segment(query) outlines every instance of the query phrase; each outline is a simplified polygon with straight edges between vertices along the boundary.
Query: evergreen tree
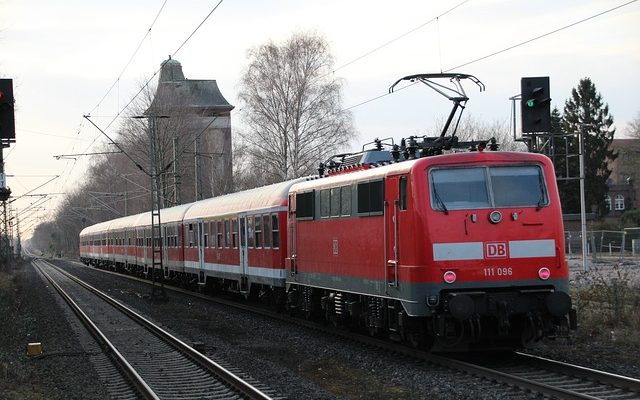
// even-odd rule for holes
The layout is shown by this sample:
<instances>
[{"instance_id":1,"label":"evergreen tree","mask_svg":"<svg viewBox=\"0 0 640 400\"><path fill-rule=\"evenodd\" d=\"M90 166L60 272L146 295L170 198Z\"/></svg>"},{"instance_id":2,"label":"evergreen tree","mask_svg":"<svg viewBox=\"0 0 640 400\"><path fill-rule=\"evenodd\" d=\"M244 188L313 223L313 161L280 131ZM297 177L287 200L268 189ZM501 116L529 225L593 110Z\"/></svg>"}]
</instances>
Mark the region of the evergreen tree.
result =
<instances>
[{"instance_id":1,"label":"evergreen tree","mask_svg":"<svg viewBox=\"0 0 640 400\"><path fill-rule=\"evenodd\" d=\"M554 134L553 139L553 146L554 152L553 159L562 206L564 213L573 213L579 211L579 176L578 143L575 136L564 131L562 115L558 108L554 107L551 113L551 130Z\"/></svg>"},{"instance_id":2,"label":"evergreen tree","mask_svg":"<svg viewBox=\"0 0 640 400\"><path fill-rule=\"evenodd\" d=\"M604 200L605 196L608 191L607 181L611 173L607 163L618 157L610 147L615 133L613 126L613 118L609 113L608 104L603 103L601 94L597 92L596 87L589 78L583 78L579 83L577 87L572 90L571 97L565 103L561 124L563 133L571 133L585 131L585 185L586 207L587 212L594 210L601 216L607 212ZM563 204L563 212L579 212L579 182L568 181L561 187L561 197ZM569 162L570 174L575 177L579 176L577 157ZM577 136L568 138L570 153L577 154Z\"/></svg>"}]
</instances>

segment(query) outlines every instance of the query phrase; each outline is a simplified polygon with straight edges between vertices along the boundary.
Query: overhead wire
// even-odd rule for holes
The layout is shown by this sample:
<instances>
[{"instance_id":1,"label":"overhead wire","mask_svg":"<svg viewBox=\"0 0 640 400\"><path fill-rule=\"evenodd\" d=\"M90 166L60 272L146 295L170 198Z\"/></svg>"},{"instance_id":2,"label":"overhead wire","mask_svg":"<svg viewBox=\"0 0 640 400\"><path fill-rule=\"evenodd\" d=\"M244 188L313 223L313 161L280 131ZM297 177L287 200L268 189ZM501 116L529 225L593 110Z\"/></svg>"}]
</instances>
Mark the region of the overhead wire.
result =
<instances>
[{"instance_id":1,"label":"overhead wire","mask_svg":"<svg viewBox=\"0 0 640 400\"><path fill-rule=\"evenodd\" d=\"M108 123L106 127L101 130L103 134L137 98L148 86L151 82L159 73L164 65L164 63L158 68L150 78L144 83L140 89L122 109L121 108L109 123ZM185 45L203 25L218 8L224 0L219 0L218 2L205 17L188 36L178 47L171 55L173 58ZM85 152L89 150L100 136L99 134L94 140L87 148Z\"/></svg>"},{"instance_id":2,"label":"overhead wire","mask_svg":"<svg viewBox=\"0 0 640 400\"><path fill-rule=\"evenodd\" d=\"M156 70L152 76L144 83L140 89L122 109L120 109L103 130L107 130L136 99L148 86L153 79L158 75L162 67ZM188 36L170 56L175 56L195 34L218 8L224 0L219 0L218 2L205 17ZM148 30L140 44L134 53L134 57L137 53L142 43L148 36L153 26L157 20L166 3L166 0L157 14L151 26ZM102 135L100 132L86 148L83 152L84 153L88 152L89 150ZM65 183L66 184L77 162L75 159L66 178ZM121 73L107 93L108 94L119 81L125 69ZM124 68L126 69L131 62L132 57ZM103 101L106 95L99 101L98 106ZM96 105L91 111L95 110L97 107Z\"/></svg>"},{"instance_id":3,"label":"overhead wire","mask_svg":"<svg viewBox=\"0 0 640 400\"><path fill-rule=\"evenodd\" d=\"M503 49L453 67L446 70L443 72L450 72L458 68L472 64L489 58L532 42L551 35L593 19L631 4L636 2L639 0L631 0L590 16L545 33L510 46ZM347 111L390 95L415 84L418 82L414 82L392 92L388 92L345 108L342 111Z\"/></svg>"},{"instance_id":4,"label":"overhead wire","mask_svg":"<svg viewBox=\"0 0 640 400\"><path fill-rule=\"evenodd\" d=\"M156 14L152 22L127 62L122 69L113 83L94 107L89 111L89 115L94 111L99 108L102 103L117 85L118 87L118 102L119 100L119 84L122 77L140 50L146 39L147 39L165 7L168 0L164 0L160 8ZM63 185L66 185L77 162L78 161L74 159ZM87 147L83 153L86 153L102 135L98 134ZM80 124L80 128L77 135L79 135L83 126L83 119ZM74 142L72 149L75 149L76 142ZM66 163L65 168L70 164ZM87 138L82 140L88 140ZM63 174L65 173L63 169Z\"/></svg>"},{"instance_id":5,"label":"overhead wire","mask_svg":"<svg viewBox=\"0 0 640 400\"><path fill-rule=\"evenodd\" d=\"M516 44L481 57L464 63L448 69L444 72L449 72L455 69L469 65L508 51L524 45L559 32L577 25L616 10L638 1L639 0L631 0L627 2L590 16L577 21L540 35Z\"/></svg>"},{"instance_id":6,"label":"overhead wire","mask_svg":"<svg viewBox=\"0 0 640 400\"><path fill-rule=\"evenodd\" d=\"M339 70L348 66L360 60L401 39L424 27L425 26L437 21L441 17L445 16L471 0L464 0L453 7L447 10L435 17L421 24L398 36L367 52L344 64L343 64L332 70L334 73Z\"/></svg>"},{"instance_id":7,"label":"overhead wire","mask_svg":"<svg viewBox=\"0 0 640 400\"><path fill-rule=\"evenodd\" d=\"M148 29L131 56L125 65L122 69L118 76L111 86L97 104L89 112L89 114L96 110L111 92L119 83L123 75L137 54L152 30L159 17L163 10L168 0L164 0L164 1Z\"/></svg>"}]
</instances>

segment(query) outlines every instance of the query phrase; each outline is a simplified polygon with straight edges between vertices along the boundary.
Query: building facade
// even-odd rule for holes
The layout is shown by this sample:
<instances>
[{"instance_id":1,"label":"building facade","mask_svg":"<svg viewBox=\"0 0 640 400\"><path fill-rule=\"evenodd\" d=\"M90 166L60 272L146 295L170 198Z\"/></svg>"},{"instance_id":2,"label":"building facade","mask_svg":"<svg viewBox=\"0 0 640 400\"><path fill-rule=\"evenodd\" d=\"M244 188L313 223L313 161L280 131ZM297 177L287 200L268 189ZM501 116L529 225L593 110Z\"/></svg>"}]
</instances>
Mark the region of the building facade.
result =
<instances>
[{"instance_id":1,"label":"building facade","mask_svg":"<svg viewBox=\"0 0 640 400\"><path fill-rule=\"evenodd\" d=\"M621 216L625 211L640 208L640 139L614 139L611 146L618 154L618 157L608 165L612 172L608 181L609 192L605 199L608 211L607 218L616 218Z\"/></svg>"}]
</instances>

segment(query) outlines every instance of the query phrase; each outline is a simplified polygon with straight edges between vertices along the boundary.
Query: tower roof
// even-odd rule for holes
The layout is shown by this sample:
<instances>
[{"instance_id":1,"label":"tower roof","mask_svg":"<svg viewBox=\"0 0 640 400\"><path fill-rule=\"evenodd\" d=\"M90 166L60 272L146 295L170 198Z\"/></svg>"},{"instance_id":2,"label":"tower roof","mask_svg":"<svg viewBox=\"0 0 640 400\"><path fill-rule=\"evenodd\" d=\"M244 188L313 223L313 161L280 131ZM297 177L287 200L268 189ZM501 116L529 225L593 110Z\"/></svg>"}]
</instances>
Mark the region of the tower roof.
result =
<instances>
[{"instance_id":1,"label":"tower roof","mask_svg":"<svg viewBox=\"0 0 640 400\"><path fill-rule=\"evenodd\" d=\"M170 58L162 63L159 81L157 90L151 105L145 113L152 114L169 110L189 110L201 112L221 112L225 113L230 111L235 107L230 105L219 90L216 80L195 80L185 79L181 64L176 60Z\"/></svg>"}]
</instances>

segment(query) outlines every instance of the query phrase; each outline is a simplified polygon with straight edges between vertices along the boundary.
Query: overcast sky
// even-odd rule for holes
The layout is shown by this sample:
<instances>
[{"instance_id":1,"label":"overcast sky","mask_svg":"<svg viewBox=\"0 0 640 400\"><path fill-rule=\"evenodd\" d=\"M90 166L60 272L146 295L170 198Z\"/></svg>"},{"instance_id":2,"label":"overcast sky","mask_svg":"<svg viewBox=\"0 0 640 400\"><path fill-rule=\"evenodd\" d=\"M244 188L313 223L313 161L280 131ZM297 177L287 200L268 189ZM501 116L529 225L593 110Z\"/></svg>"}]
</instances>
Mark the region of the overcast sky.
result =
<instances>
[{"instance_id":1,"label":"overcast sky","mask_svg":"<svg viewBox=\"0 0 640 400\"><path fill-rule=\"evenodd\" d=\"M187 79L215 79L229 103L236 105L237 84L247 62L246 51L269 40L282 41L295 32L314 31L326 37L335 58L335 76L344 80L344 108L351 108L359 136L353 150L376 137L400 137L427 132L450 111L450 103L421 84L358 106L385 93L394 81L409 74L451 71L476 75L487 87L481 94L473 83L464 86L470 98L466 112L486 122L510 120L509 97L518 94L521 76L550 76L552 105L560 108L581 78L590 77L609 106L617 128L616 137L622 137L626 124L640 113L640 2L625 0L510 1L502 0L398 0L392 1L364 0L224 0L189 41L183 43L220 1L188 0L109 0L0 0L0 76L15 79L17 143L4 150L8 185L16 197L52 179L44 175L61 175L36 193L71 192L90 161L89 157L56 161L54 155L97 151L105 140L81 115L91 113L96 124L105 127L135 94L141 82L150 78L169 55L181 62ZM31 198L16 201L18 209L26 207L35 200ZM238 107L233 113L232 130L240 125ZM107 131L113 134L118 124L117 119ZM592 17L586 21L559 31L551 32ZM515 46L546 34L551 34L523 45ZM55 199L45 203L52 208ZM139 44L138 52L128 65ZM113 90L105 96L116 80Z\"/></svg>"}]
</instances>

